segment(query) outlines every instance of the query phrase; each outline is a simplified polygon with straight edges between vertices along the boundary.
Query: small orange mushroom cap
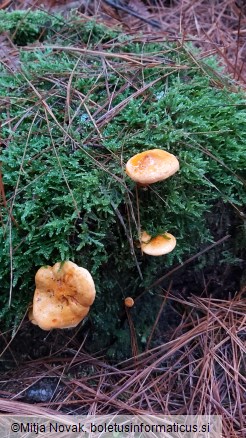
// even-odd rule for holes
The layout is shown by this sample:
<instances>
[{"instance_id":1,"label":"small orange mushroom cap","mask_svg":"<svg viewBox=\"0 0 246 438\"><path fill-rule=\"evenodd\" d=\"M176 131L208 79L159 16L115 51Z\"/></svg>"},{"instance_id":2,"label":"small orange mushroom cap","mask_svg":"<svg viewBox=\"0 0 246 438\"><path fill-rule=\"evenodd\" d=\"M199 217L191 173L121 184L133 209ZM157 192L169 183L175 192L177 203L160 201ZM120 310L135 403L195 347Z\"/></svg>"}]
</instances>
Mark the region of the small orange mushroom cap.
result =
<instances>
[{"instance_id":1,"label":"small orange mushroom cap","mask_svg":"<svg viewBox=\"0 0 246 438\"><path fill-rule=\"evenodd\" d=\"M33 324L37 325L44 330L50 330L56 328L70 328L74 327L88 314L90 307L94 301L96 292L94 282L91 275L88 270L78 266L69 260L63 263L58 262L53 267L49 266L41 267L37 272L35 278L36 288L33 301L33 306L29 313L29 318Z\"/></svg>"},{"instance_id":2,"label":"small orange mushroom cap","mask_svg":"<svg viewBox=\"0 0 246 438\"><path fill-rule=\"evenodd\" d=\"M170 252L175 248L176 244L176 240L174 236L172 234L168 233L163 234L152 238L147 232L143 231L141 235L141 250L146 254L153 256L160 256L166 254Z\"/></svg>"},{"instance_id":3,"label":"small orange mushroom cap","mask_svg":"<svg viewBox=\"0 0 246 438\"><path fill-rule=\"evenodd\" d=\"M129 159L126 165L126 172L129 177L133 180L140 184L145 185L151 184L162 180L166 179L171 176L179 170L179 162L177 158L172 154L168 152L161 149L154 149L146 151L137 154Z\"/></svg>"},{"instance_id":4,"label":"small orange mushroom cap","mask_svg":"<svg viewBox=\"0 0 246 438\"><path fill-rule=\"evenodd\" d=\"M134 301L132 297L126 297L124 301L125 306L129 308L134 306Z\"/></svg>"}]
</instances>

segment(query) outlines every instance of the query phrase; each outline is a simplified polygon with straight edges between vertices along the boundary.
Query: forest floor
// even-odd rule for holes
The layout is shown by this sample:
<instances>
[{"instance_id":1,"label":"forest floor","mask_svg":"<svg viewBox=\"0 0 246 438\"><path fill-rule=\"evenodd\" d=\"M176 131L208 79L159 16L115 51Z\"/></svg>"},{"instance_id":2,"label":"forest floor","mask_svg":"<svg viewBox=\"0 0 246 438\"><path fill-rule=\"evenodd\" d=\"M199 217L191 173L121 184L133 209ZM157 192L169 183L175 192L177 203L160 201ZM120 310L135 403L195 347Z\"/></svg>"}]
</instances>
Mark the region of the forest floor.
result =
<instances>
[{"instance_id":1,"label":"forest floor","mask_svg":"<svg viewBox=\"0 0 246 438\"><path fill-rule=\"evenodd\" d=\"M204 269L203 276L198 279L189 265L185 273L181 270L174 282L170 281L165 291L170 311L170 321L165 321L160 314L152 331L159 338L155 348L148 349L140 355L136 355L134 327L129 310L126 316L131 332L133 357L120 363L111 363L104 358L104 351L92 356L83 350L83 340L75 330L62 333L37 334L25 320L14 334L5 332L0 334L0 413L50 415L58 412L72 414L94 414L127 413L133 415L141 413L190 414L207 413L208 401L213 407L213 414L223 416L224 437L242 437L246 433L245 424L246 402L245 394L246 382L245 317L246 313L245 284L243 269L231 267L224 273L218 268L213 271ZM1 0L0 9L13 10L41 9L54 13L58 12L65 15L75 8L84 17L94 17L110 26L122 26L125 31L132 34L140 31L156 37L166 35L169 40L190 41L202 50L205 56L216 54L225 72L243 89L246 84L246 7L243 1L217 0L174 1L146 0L106 0L102 1L74 0ZM15 57L15 49L4 39L0 48L0 58ZM174 303L186 308L185 314L177 312ZM184 292L181 298L173 292L180 289ZM195 290L201 290L199 297Z\"/></svg>"},{"instance_id":2,"label":"forest floor","mask_svg":"<svg viewBox=\"0 0 246 438\"><path fill-rule=\"evenodd\" d=\"M114 0L7 0L1 0L0 9L14 10L23 9L38 9L66 14L73 10L77 10L86 17L96 17L111 26L122 26L125 31L132 33L141 32L158 35L166 34L169 39L190 40L204 51L204 56L208 53L217 54L226 69L234 78L242 83L246 82L246 70L245 66L246 56L246 9L245 2L241 0L192 0Z\"/></svg>"}]
</instances>

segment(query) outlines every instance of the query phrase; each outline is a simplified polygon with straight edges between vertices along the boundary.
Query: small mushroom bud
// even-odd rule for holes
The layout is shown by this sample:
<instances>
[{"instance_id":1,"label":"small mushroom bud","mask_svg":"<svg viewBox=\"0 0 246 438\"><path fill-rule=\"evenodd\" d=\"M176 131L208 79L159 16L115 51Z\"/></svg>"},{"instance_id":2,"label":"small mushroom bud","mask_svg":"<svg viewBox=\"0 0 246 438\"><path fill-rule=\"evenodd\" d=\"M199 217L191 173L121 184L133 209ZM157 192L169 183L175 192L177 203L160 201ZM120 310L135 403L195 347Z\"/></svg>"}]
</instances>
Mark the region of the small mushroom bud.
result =
<instances>
[{"instance_id":1,"label":"small mushroom bud","mask_svg":"<svg viewBox=\"0 0 246 438\"><path fill-rule=\"evenodd\" d=\"M133 298L129 297L127 297L127 299L126 297L124 301L125 307L126 307L130 308L134 306L134 302Z\"/></svg>"}]
</instances>

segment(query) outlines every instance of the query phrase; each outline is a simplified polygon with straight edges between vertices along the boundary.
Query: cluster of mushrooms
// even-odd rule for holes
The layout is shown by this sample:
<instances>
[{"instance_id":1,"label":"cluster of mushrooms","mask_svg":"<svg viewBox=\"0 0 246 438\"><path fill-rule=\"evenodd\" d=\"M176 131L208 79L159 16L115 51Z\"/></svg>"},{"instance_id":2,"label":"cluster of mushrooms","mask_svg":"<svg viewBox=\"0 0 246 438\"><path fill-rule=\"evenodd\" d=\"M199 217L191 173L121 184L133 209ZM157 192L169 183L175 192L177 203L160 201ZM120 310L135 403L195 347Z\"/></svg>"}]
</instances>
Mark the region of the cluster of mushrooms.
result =
<instances>
[{"instance_id":1,"label":"cluster of mushrooms","mask_svg":"<svg viewBox=\"0 0 246 438\"><path fill-rule=\"evenodd\" d=\"M96 292L94 282L89 271L81 267L70 261L56 263L53 267L49 266L41 267L37 272L35 278L36 289L34 295L32 308L29 312L29 318L32 323L39 326L42 330L50 330L56 328L71 328L77 326L85 317L88 313L94 301ZM160 149L152 149L138 154L132 157L126 164L126 174L139 185L144 186L167 179L179 170L179 163L176 157L172 154ZM176 239L172 234L168 233L153 237L143 230L140 237L140 245L143 253L153 256L160 256L168 253L172 251L176 245ZM134 300L130 297L125 298L125 307L131 307L134 305Z\"/></svg>"},{"instance_id":2,"label":"cluster of mushrooms","mask_svg":"<svg viewBox=\"0 0 246 438\"><path fill-rule=\"evenodd\" d=\"M140 185L145 186L167 179L179 170L179 162L174 155L166 151L159 149L154 149L145 151L134 156L126 163L126 172L129 177ZM168 253L172 251L176 245L176 239L172 234L167 233L153 237L145 231L141 231L140 241L141 249L143 253L153 256L160 256Z\"/></svg>"}]
</instances>

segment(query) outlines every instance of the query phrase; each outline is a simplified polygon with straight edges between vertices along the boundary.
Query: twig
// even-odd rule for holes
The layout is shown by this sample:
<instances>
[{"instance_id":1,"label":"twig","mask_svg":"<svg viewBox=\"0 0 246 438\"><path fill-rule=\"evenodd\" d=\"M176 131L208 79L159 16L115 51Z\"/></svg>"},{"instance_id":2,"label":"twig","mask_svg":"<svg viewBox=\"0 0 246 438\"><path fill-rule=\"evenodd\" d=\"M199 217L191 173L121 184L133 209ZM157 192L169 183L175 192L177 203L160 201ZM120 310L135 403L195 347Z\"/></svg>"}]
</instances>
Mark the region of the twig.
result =
<instances>
[{"instance_id":1,"label":"twig","mask_svg":"<svg viewBox=\"0 0 246 438\"><path fill-rule=\"evenodd\" d=\"M122 4L118 2L116 4L114 1L110 0L102 0L103 2L116 9L120 10L129 14L156 28L161 29L162 29L162 25L156 20L150 20L140 15L132 9L122 5Z\"/></svg>"}]
</instances>

